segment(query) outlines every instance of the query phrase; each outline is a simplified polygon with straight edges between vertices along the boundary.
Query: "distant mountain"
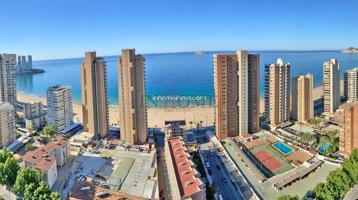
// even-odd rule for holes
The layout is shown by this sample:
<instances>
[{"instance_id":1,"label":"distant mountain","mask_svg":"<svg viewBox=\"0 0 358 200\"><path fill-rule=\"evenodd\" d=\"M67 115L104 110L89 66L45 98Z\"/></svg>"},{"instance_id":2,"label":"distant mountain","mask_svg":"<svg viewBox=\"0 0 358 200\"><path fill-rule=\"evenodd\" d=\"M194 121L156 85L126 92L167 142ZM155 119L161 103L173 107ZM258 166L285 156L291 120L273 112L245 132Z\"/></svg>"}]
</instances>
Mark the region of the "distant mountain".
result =
<instances>
[{"instance_id":1,"label":"distant mountain","mask_svg":"<svg viewBox=\"0 0 358 200\"><path fill-rule=\"evenodd\" d=\"M358 49L353 47L352 47L342 50L342 53L354 54L358 54Z\"/></svg>"}]
</instances>

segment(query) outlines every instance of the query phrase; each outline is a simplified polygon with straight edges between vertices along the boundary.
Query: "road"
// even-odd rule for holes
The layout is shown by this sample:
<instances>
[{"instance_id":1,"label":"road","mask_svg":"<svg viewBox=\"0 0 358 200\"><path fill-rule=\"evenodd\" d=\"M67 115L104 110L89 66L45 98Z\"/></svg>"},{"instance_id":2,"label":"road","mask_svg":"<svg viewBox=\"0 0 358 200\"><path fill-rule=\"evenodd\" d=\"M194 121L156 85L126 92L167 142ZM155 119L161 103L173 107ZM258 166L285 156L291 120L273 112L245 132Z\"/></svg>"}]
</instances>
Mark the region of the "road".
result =
<instances>
[{"instance_id":1,"label":"road","mask_svg":"<svg viewBox=\"0 0 358 200\"><path fill-rule=\"evenodd\" d=\"M223 199L228 200L244 200L243 195L239 192L231 181L230 176L228 172L224 167L218 155L217 156L217 151L213 149L212 150L209 142L208 144L208 139L204 136L198 136L197 139L200 145L200 152L205 161L210 163L210 167L206 167L204 163L204 167L211 172L208 174L211 178L213 182L217 187L217 192L222 195Z\"/></svg>"}]
</instances>

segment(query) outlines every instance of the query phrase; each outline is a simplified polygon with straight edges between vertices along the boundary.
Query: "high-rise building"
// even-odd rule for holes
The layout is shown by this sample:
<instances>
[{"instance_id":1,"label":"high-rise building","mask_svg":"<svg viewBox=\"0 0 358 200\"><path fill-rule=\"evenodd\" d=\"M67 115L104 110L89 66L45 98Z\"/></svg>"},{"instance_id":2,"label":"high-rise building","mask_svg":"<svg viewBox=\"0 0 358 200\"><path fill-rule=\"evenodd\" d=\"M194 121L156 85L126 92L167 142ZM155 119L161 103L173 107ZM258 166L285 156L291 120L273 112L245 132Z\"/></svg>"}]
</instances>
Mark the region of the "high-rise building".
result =
<instances>
[{"instance_id":1,"label":"high-rise building","mask_svg":"<svg viewBox=\"0 0 358 200\"><path fill-rule=\"evenodd\" d=\"M352 153L353 150L358 148L358 103L356 102L354 103L348 103L344 105L338 110L337 111L337 115L340 117L337 117L341 123L342 127L340 131L339 142L339 146L340 152L348 156Z\"/></svg>"},{"instance_id":2,"label":"high-rise building","mask_svg":"<svg viewBox=\"0 0 358 200\"><path fill-rule=\"evenodd\" d=\"M16 131L15 116L15 112L14 108L10 103L4 102L0 102L0 147L4 147L7 146L14 141L15 141L16 137Z\"/></svg>"},{"instance_id":3,"label":"high-rise building","mask_svg":"<svg viewBox=\"0 0 358 200\"><path fill-rule=\"evenodd\" d=\"M292 106L291 117L296 120L300 122L306 122L314 117L314 108L312 90L313 92L313 76L312 74L308 74L306 75L301 75L293 78L292 91Z\"/></svg>"},{"instance_id":4,"label":"high-rise building","mask_svg":"<svg viewBox=\"0 0 358 200\"><path fill-rule=\"evenodd\" d=\"M135 54L135 49L123 49L122 54L118 61L119 105L119 115L121 140L122 140L129 144L142 144L146 142L147 136L147 115L145 95L145 85L144 56Z\"/></svg>"},{"instance_id":5,"label":"high-rise building","mask_svg":"<svg viewBox=\"0 0 358 200\"><path fill-rule=\"evenodd\" d=\"M265 67L265 117L268 123L273 127L275 127L280 124L288 121L290 116L290 69L291 67L289 63L286 64L282 59L278 59L276 64L266 64Z\"/></svg>"},{"instance_id":6,"label":"high-rise building","mask_svg":"<svg viewBox=\"0 0 358 200\"><path fill-rule=\"evenodd\" d=\"M324 114L330 115L334 113L338 108L340 104L340 90L339 69L339 63L336 59L332 59L327 61L323 64L323 90L324 110Z\"/></svg>"},{"instance_id":7,"label":"high-rise building","mask_svg":"<svg viewBox=\"0 0 358 200\"><path fill-rule=\"evenodd\" d=\"M60 132L64 130L73 124L73 118L72 95L72 91L71 87L55 85L57 86L50 87L47 91L48 116L48 124L54 126L57 132Z\"/></svg>"},{"instance_id":8,"label":"high-rise building","mask_svg":"<svg viewBox=\"0 0 358 200\"><path fill-rule=\"evenodd\" d=\"M101 57L96 57L96 52L86 52L84 60L81 66L81 78L82 100L83 126L85 131L93 134L95 139L102 138L106 136L108 132L108 110L107 87L107 69L105 60Z\"/></svg>"},{"instance_id":9,"label":"high-rise building","mask_svg":"<svg viewBox=\"0 0 358 200\"><path fill-rule=\"evenodd\" d=\"M345 72L344 77L344 95L348 102L353 102L358 100L358 68L353 68L355 69L348 70Z\"/></svg>"},{"instance_id":10,"label":"high-rise building","mask_svg":"<svg viewBox=\"0 0 358 200\"><path fill-rule=\"evenodd\" d=\"M26 61L26 56L18 56L18 60L16 66L16 73L19 74L25 74L32 73L32 56L30 55L28 55Z\"/></svg>"},{"instance_id":11,"label":"high-rise building","mask_svg":"<svg viewBox=\"0 0 358 200\"><path fill-rule=\"evenodd\" d=\"M250 54L246 51L237 51L236 54L224 55L214 55L214 76L215 98L215 110L216 132L218 139L224 139L228 137L240 135L247 133L254 133L259 131L259 55L254 55ZM248 110L250 107L250 113Z\"/></svg>"},{"instance_id":12,"label":"high-rise building","mask_svg":"<svg viewBox=\"0 0 358 200\"><path fill-rule=\"evenodd\" d=\"M16 71L15 67L16 63L16 55L14 54L0 54L0 102L7 102L14 106L15 108L16 104L16 98L17 100L16 91Z\"/></svg>"}]
</instances>

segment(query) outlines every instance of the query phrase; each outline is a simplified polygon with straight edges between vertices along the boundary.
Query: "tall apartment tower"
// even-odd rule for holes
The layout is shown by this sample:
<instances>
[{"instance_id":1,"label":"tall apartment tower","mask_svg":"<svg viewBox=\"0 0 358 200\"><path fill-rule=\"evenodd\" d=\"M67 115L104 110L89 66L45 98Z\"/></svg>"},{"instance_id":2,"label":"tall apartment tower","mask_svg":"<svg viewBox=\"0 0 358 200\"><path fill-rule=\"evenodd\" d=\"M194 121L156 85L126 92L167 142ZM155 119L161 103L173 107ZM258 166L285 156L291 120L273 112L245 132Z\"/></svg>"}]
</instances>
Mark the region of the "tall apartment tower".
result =
<instances>
[{"instance_id":1,"label":"tall apartment tower","mask_svg":"<svg viewBox=\"0 0 358 200\"><path fill-rule=\"evenodd\" d=\"M0 102L0 147L6 147L16 139L16 131L15 116L15 112L14 108L10 103L4 102Z\"/></svg>"},{"instance_id":2,"label":"tall apartment tower","mask_svg":"<svg viewBox=\"0 0 358 200\"><path fill-rule=\"evenodd\" d=\"M259 55L248 54L248 52L239 50L236 54L222 55L214 55L214 76L215 98L215 110L216 134L219 139L240 135L247 133L254 133L259 131Z\"/></svg>"},{"instance_id":3,"label":"tall apartment tower","mask_svg":"<svg viewBox=\"0 0 358 200\"><path fill-rule=\"evenodd\" d=\"M7 102L14 106L15 108L16 104L16 98L17 100L16 91L16 67L15 69L16 61L16 55L14 54L0 54L0 102Z\"/></svg>"},{"instance_id":4,"label":"tall apartment tower","mask_svg":"<svg viewBox=\"0 0 358 200\"><path fill-rule=\"evenodd\" d=\"M339 142L339 148L342 153L348 156L352 153L353 150L358 148L358 103L356 102L354 103L348 103L342 106L337 112L342 125L342 127L340 131Z\"/></svg>"},{"instance_id":5,"label":"tall apartment tower","mask_svg":"<svg viewBox=\"0 0 358 200\"><path fill-rule=\"evenodd\" d=\"M118 61L119 102L119 110L120 128L121 140L122 140L129 144L141 144L146 143L147 135L147 115L145 95L145 85L144 56L135 54L135 49L123 49L122 54Z\"/></svg>"},{"instance_id":6,"label":"tall apartment tower","mask_svg":"<svg viewBox=\"0 0 358 200\"><path fill-rule=\"evenodd\" d=\"M329 115L334 113L338 108L340 104L340 90L339 69L339 63L336 59L332 59L327 61L323 64L323 82L324 110L324 114L328 114Z\"/></svg>"},{"instance_id":7,"label":"tall apartment tower","mask_svg":"<svg viewBox=\"0 0 358 200\"><path fill-rule=\"evenodd\" d=\"M308 120L314 118L314 114L313 93L312 95L313 87L313 76L312 74L308 74L306 75L301 75L293 78L292 89L292 104L291 117L296 120L300 122L308 122Z\"/></svg>"},{"instance_id":8,"label":"tall apartment tower","mask_svg":"<svg viewBox=\"0 0 358 200\"><path fill-rule=\"evenodd\" d=\"M345 72L344 77L344 95L348 102L353 102L358 100L358 68L353 68L355 69L348 70Z\"/></svg>"},{"instance_id":9,"label":"tall apartment tower","mask_svg":"<svg viewBox=\"0 0 358 200\"><path fill-rule=\"evenodd\" d=\"M273 127L275 127L280 124L288 121L290 116L290 69L291 67L289 63L284 63L283 59L278 59L276 64L266 64L265 67L265 117L268 123Z\"/></svg>"},{"instance_id":10,"label":"tall apartment tower","mask_svg":"<svg viewBox=\"0 0 358 200\"><path fill-rule=\"evenodd\" d=\"M96 57L96 52L86 52L85 57L81 66L81 78L82 100L83 126L85 131L94 134L95 139L99 138L103 138L107 135L108 131L108 122L109 118L108 113L107 85L107 72L106 63L103 57Z\"/></svg>"},{"instance_id":11,"label":"tall apartment tower","mask_svg":"<svg viewBox=\"0 0 358 200\"><path fill-rule=\"evenodd\" d=\"M63 131L71 125L73 124L73 119L72 96L72 90L70 87L57 85L52 87L48 88L47 92L48 118L48 124L54 126L58 132L62 132Z\"/></svg>"}]
</instances>

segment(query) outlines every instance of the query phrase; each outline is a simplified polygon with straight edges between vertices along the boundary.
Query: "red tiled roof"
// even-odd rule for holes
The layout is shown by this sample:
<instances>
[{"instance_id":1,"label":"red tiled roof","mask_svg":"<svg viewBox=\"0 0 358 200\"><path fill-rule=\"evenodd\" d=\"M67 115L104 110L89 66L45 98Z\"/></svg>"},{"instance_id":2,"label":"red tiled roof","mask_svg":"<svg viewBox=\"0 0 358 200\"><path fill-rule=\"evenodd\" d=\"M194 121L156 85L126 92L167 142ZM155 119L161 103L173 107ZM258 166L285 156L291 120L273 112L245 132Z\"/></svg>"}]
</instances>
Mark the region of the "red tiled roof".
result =
<instances>
[{"instance_id":1,"label":"red tiled roof","mask_svg":"<svg viewBox=\"0 0 358 200\"><path fill-rule=\"evenodd\" d=\"M55 163L56 158L51 155L55 148L63 148L67 141L66 137L60 136L53 141L52 141L46 145L37 149L36 150L27 152L24 156L23 159L28 162L33 163L35 167L41 170L48 170L53 164L54 161Z\"/></svg>"},{"instance_id":2,"label":"red tiled roof","mask_svg":"<svg viewBox=\"0 0 358 200\"><path fill-rule=\"evenodd\" d=\"M177 179L181 194L181 196L189 196L200 191L202 191L201 190L200 186L203 184L200 179L195 176L199 173L197 173L191 166L192 166L192 162L188 159L189 155L186 152L180 138L174 138L169 140L169 147L170 149L173 162L175 171L176 171Z\"/></svg>"}]
</instances>

